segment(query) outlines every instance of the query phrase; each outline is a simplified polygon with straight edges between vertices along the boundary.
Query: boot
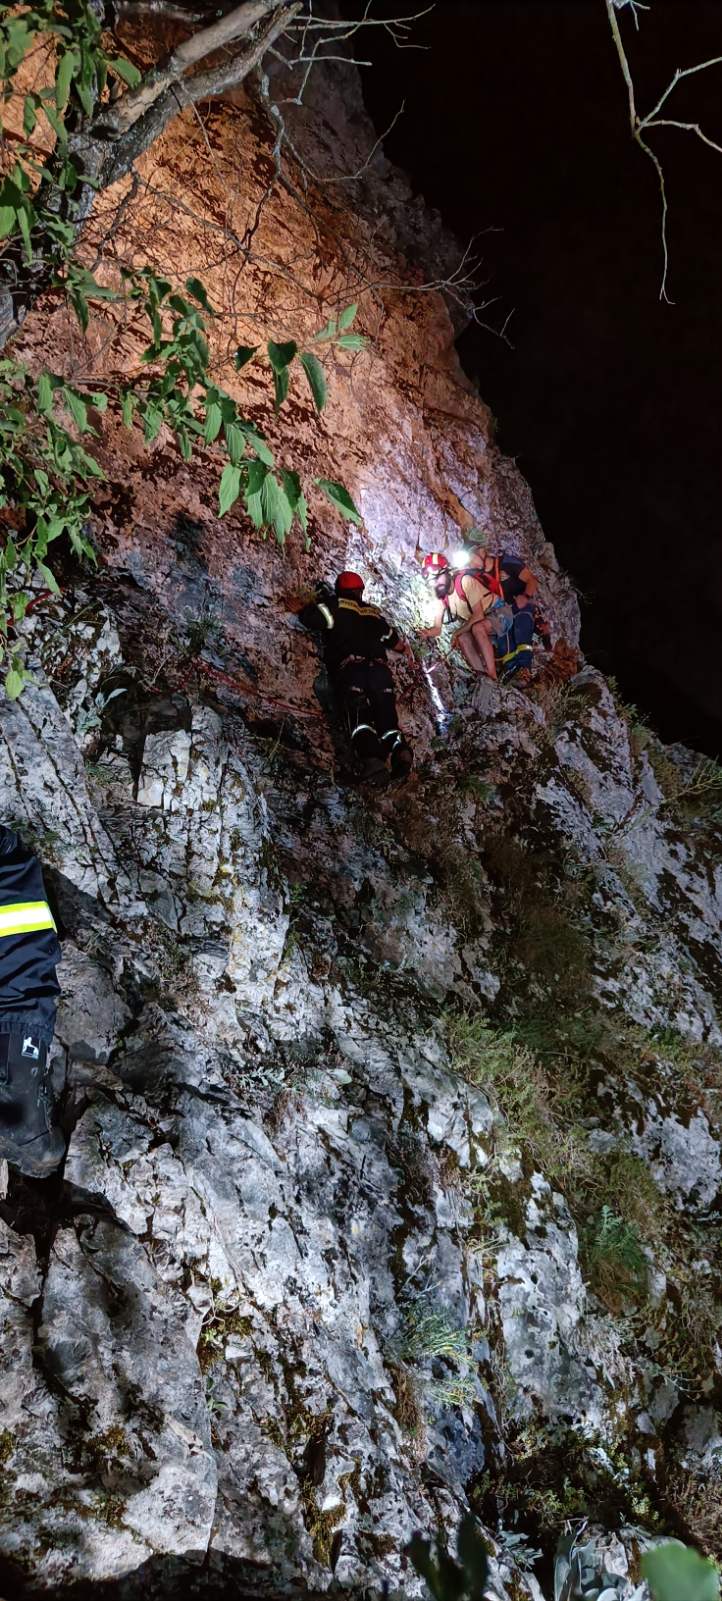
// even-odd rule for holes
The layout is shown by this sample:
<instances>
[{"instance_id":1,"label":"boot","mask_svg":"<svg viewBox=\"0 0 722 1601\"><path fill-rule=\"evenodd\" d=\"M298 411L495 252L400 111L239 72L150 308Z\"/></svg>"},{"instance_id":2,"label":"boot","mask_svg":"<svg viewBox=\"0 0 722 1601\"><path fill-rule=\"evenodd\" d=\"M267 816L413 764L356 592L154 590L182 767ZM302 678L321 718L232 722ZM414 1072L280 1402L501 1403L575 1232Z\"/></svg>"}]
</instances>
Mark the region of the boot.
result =
<instances>
[{"instance_id":1,"label":"boot","mask_svg":"<svg viewBox=\"0 0 722 1601\"><path fill-rule=\"evenodd\" d=\"M0 1036L0 1155L26 1176L40 1178L49 1176L61 1162L65 1151L65 1138L56 1124L55 1099L48 1056L48 1046L33 1033L31 1023L27 1029Z\"/></svg>"},{"instance_id":2,"label":"boot","mask_svg":"<svg viewBox=\"0 0 722 1601\"><path fill-rule=\"evenodd\" d=\"M382 758L374 756L369 756L361 759L360 766L360 782L379 788L384 787L388 784L389 775L386 764Z\"/></svg>"},{"instance_id":3,"label":"boot","mask_svg":"<svg viewBox=\"0 0 722 1601\"><path fill-rule=\"evenodd\" d=\"M401 740L394 746L390 758L390 769L392 782L396 784L403 783L408 777L413 766L413 751Z\"/></svg>"}]
</instances>

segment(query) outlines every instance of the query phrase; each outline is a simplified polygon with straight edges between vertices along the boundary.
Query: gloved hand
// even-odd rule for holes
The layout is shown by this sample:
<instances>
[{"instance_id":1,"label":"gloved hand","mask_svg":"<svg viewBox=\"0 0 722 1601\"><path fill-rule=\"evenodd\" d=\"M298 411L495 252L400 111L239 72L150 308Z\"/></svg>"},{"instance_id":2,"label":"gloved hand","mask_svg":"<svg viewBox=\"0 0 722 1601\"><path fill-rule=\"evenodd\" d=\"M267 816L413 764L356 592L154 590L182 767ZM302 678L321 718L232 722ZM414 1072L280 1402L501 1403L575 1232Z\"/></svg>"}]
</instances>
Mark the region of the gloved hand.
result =
<instances>
[{"instance_id":1,"label":"gloved hand","mask_svg":"<svg viewBox=\"0 0 722 1601\"><path fill-rule=\"evenodd\" d=\"M334 598L334 590L327 582L322 580L316 585L314 593L317 601L327 602Z\"/></svg>"}]
</instances>

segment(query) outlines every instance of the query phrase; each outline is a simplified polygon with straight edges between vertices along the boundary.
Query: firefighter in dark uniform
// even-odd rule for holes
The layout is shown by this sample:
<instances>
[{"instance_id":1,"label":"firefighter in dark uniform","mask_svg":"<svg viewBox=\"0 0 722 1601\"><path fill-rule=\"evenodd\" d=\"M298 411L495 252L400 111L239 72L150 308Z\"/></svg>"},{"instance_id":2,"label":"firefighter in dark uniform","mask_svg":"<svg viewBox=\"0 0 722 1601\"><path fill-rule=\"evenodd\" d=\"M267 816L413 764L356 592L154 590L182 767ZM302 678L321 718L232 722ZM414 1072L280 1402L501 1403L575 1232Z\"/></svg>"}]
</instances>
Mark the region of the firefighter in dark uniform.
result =
<instances>
[{"instance_id":1,"label":"firefighter in dark uniform","mask_svg":"<svg viewBox=\"0 0 722 1601\"><path fill-rule=\"evenodd\" d=\"M61 992L55 974L60 948L38 861L16 833L0 826L0 1156L29 1177L46 1177L59 1165L65 1150L65 1139L56 1124L54 1099L48 1055L54 1029L57 996Z\"/></svg>"},{"instance_id":2,"label":"firefighter in dark uniform","mask_svg":"<svg viewBox=\"0 0 722 1601\"><path fill-rule=\"evenodd\" d=\"M364 781L380 786L407 778L413 763L412 751L399 730L393 679L386 658L387 651L403 652L413 661L412 649L376 608L363 600L364 581L354 572L342 572L336 580L335 591L325 584L318 585L315 602L302 607L298 618L305 627L321 635L323 658L333 688L345 715L352 747Z\"/></svg>"}]
</instances>

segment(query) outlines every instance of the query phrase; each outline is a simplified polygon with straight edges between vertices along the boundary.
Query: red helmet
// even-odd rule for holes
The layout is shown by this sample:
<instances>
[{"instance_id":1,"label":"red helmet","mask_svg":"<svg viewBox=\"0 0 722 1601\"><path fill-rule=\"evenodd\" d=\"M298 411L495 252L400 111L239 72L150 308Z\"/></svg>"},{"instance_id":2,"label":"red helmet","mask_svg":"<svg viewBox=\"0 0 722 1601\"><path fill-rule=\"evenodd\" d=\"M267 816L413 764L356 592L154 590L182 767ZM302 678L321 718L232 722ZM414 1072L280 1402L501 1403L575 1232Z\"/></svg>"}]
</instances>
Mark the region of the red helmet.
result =
<instances>
[{"instance_id":1,"label":"red helmet","mask_svg":"<svg viewBox=\"0 0 722 1601\"><path fill-rule=\"evenodd\" d=\"M363 592L364 586L364 581L358 574L352 571L345 571L337 576L335 587L337 593L348 591Z\"/></svg>"},{"instance_id":2,"label":"red helmet","mask_svg":"<svg viewBox=\"0 0 722 1601\"><path fill-rule=\"evenodd\" d=\"M437 552L426 554L421 565L425 574L433 573L449 568L449 562L444 554Z\"/></svg>"}]
</instances>

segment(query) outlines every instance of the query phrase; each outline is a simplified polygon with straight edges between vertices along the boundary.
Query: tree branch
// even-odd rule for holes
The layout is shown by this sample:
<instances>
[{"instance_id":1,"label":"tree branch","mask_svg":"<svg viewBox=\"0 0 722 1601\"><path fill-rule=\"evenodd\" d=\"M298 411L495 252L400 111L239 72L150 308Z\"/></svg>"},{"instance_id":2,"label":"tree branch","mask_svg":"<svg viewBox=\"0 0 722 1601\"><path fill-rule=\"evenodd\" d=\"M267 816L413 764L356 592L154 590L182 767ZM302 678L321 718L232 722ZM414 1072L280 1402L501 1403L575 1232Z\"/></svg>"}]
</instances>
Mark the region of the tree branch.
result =
<instances>
[{"instance_id":1,"label":"tree branch","mask_svg":"<svg viewBox=\"0 0 722 1601\"><path fill-rule=\"evenodd\" d=\"M604 0L610 27L628 94L630 126L633 139L654 166L659 184L661 200L661 236L663 259L663 267L659 298L672 305L667 289L669 258L667 229L668 207L664 172L661 162L644 137L647 132L656 127L675 127L684 131L691 131L705 144L722 154L722 146L705 135L699 124L658 117L658 114L679 82L683 79L722 63L722 55L683 69L677 69L653 109L644 117L640 117L636 109L634 85L615 12L626 3L631 5L636 26L637 22L634 0Z\"/></svg>"},{"instance_id":2,"label":"tree branch","mask_svg":"<svg viewBox=\"0 0 722 1601\"><path fill-rule=\"evenodd\" d=\"M104 137L119 137L132 128L148 113L157 101L182 79L189 68L197 65L208 56L246 37L259 22L270 13L289 8L286 0L264 0L245 0L242 4L215 23L193 34L152 70L138 87L125 93L109 107L104 107L101 118L94 131Z\"/></svg>"},{"instance_id":3,"label":"tree branch","mask_svg":"<svg viewBox=\"0 0 722 1601\"><path fill-rule=\"evenodd\" d=\"M220 95L237 86L258 66L269 47L287 28L290 20L300 10L301 0L284 1L276 8L267 25L245 51L204 72L174 82L143 111L139 108L137 120L129 125L122 137L113 140L101 169L102 187L107 187L127 174L135 161L159 136L168 124L185 108Z\"/></svg>"}]
</instances>

